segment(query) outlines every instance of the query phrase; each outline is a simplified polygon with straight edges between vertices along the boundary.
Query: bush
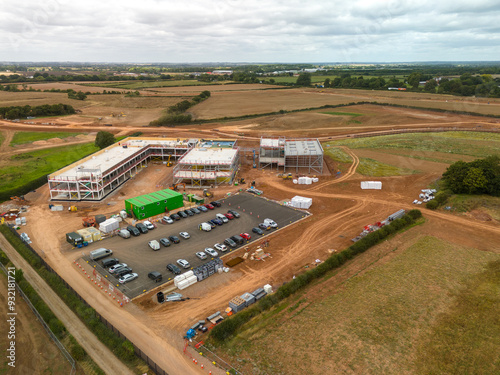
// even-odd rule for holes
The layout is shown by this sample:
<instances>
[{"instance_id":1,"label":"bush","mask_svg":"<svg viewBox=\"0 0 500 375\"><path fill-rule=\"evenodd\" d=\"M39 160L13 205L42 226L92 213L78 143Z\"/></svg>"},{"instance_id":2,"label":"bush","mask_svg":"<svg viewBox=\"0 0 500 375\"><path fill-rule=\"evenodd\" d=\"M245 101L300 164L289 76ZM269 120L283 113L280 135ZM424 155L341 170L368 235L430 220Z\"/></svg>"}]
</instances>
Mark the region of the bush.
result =
<instances>
[{"instance_id":1,"label":"bush","mask_svg":"<svg viewBox=\"0 0 500 375\"><path fill-rule=\"evenodd\" d=\"M426 208L433 210L437 209L439 206L438 201L434 199L435 200L432 200L426 203Z\"/></svg>"},{"instance_id":2,"label":"bush","mask_svg":"<svg viewBox=\"0 0 500 375\"><path fill-rule=\"evenodd\" d=\"M77 343L75 342L76 343L72 345L70 349L70 353L73 358L77 361L81 361L85 359L87 355L86 351Z\"/></svg>"}]
</instances>

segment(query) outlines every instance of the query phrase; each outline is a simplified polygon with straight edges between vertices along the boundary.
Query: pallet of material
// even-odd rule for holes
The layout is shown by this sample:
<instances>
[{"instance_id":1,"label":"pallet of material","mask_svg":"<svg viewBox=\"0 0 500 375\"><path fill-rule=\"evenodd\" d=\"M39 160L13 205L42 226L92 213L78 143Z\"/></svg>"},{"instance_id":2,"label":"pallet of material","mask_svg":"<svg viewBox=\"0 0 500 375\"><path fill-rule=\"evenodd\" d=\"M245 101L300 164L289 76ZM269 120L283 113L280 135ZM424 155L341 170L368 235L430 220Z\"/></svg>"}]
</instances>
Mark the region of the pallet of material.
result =
<instances>
[{"instance_id":1,"label":"pallet of material","mask_svg":"<svg viewBox=\"0 0 500 375\"><path fill-rule=\"evenodd\" d=\"M236 257L226 262L226 266L231 267L233 267L240 263L244 261L245 260L241 257Z\"/></svg>"}]
</instances>

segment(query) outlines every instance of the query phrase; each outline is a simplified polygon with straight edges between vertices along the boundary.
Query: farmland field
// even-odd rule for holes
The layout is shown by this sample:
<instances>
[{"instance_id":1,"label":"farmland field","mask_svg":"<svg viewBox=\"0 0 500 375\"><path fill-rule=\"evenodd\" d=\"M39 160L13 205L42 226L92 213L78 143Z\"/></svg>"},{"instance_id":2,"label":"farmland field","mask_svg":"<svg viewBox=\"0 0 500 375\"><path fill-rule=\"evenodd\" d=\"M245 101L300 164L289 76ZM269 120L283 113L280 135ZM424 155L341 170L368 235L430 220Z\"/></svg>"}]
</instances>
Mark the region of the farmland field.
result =
<instances>
[{"instance_id":1,"label":"farmland field","mask_svg":"<svg viewBox=\"0 0 500 375\"><path fill-rule=\"evenodd\" d=\"M219 83L213 83L201 82L197 80L174 80L152 81L137 81L119 81L103 82L83 84L81 85L86 86L94 86L108 88L114 88L132 90L139 90L149 88L174 87L172 86L206 86L219 85Z\"/></svg>"},{"instance_id":2,"label":"farmland field","mask_svg":"<svg viewBox=\"0 0 500 375\"><path fill-rule=\"evenodd\" d=\"M16 132L13 137L12 141L10 142L10 146L12 146L29 143L41 140L45 140L53 138L64 138L76 136L81 133L56 132L42 133L44 132Z\"/></svg>"},{"instance_id":3,"label":"farmland field","mask_svg":"<svg viewBox=\"0 0 500 375\"><path fill-rule=\"evenodd\" d=\"M225 350L245 374L288 374L305 371L309 374L361 373L368 374L391 374L436 373L459 374L476 373L491 374L499 372L500 323L497 318L500 313L500 302L497 290L500 274L500 254L458 246L435 237L423 236L402 250L395 247L389 260L347 280L341 287L331 291L329 277L286 301L274 310L261 316L230 342L226 343Z\"/></svg>"}]
</instances>

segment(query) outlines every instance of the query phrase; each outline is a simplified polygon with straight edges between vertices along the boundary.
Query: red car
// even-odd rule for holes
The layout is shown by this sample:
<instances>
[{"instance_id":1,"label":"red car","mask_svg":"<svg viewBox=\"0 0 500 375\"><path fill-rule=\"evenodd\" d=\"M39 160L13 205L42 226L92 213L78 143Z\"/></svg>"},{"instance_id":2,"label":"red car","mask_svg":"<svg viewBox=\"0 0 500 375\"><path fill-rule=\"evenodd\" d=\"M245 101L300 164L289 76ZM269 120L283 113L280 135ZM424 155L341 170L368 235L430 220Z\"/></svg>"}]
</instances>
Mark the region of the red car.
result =
<instances>
[{"instance_id":1,"label":"red car","mask_svg":"<svg viewBox=\"0 0 500 375\"><path fill-rule=\"evenodd\" d=\"M211 204L206 204L204 205L207 209L212 210L214 209L214 206Z\"/></svg>"},{"instance_id":2,"label":"red car","mask_svg":"<svg viewBox=\"0 0 500 375\"><path fill-rule=\"evenodd\" d=\"M251 239L251 236L247 233L241 233L240 236L241 237L244 239L249 240Z\"/></svg>"},{"instance_id":3,"label":"red car","mask_svg":"<svg viewBox=\"0 0 500 375\"><path fill-rule=\"evenodd\" d=\"M234 215L231 214L231 213L227 213L223 215L227 216L225 217L230 220L234 219Z\"/></svg>"}]
</instances>

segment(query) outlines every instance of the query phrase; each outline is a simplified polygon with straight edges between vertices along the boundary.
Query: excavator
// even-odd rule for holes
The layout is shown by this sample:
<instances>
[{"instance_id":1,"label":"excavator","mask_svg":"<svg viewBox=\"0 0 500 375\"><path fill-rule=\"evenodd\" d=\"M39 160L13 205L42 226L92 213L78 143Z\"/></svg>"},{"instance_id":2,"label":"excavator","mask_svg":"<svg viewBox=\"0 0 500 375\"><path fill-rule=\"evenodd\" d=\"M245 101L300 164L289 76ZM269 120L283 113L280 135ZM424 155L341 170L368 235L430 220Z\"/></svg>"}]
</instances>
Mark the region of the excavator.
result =
<instances>
[{"instance_id":1,"label":"excavator","mask_svg":"<svg viewBox=\"0 0 500 375\"><path fill-rule=\"evenodd\" d=\"M203 197L205 197L209 198L213 196L213 193L208 190L209 189L204 189L203 192Z\"/></svg>"},{"instance_id":2,"label":"excavator","mask_svg":"<svg viewBox=\"0 0 500 375\"><path fill-rule=\"evenodd\" d=\"M177 183L179 184L175 184L169 188L175 191L178 191L179 187L181 187L182 186L185 191L186 185L185 187L185 183Z\"/></svg>"}]
</instances>

